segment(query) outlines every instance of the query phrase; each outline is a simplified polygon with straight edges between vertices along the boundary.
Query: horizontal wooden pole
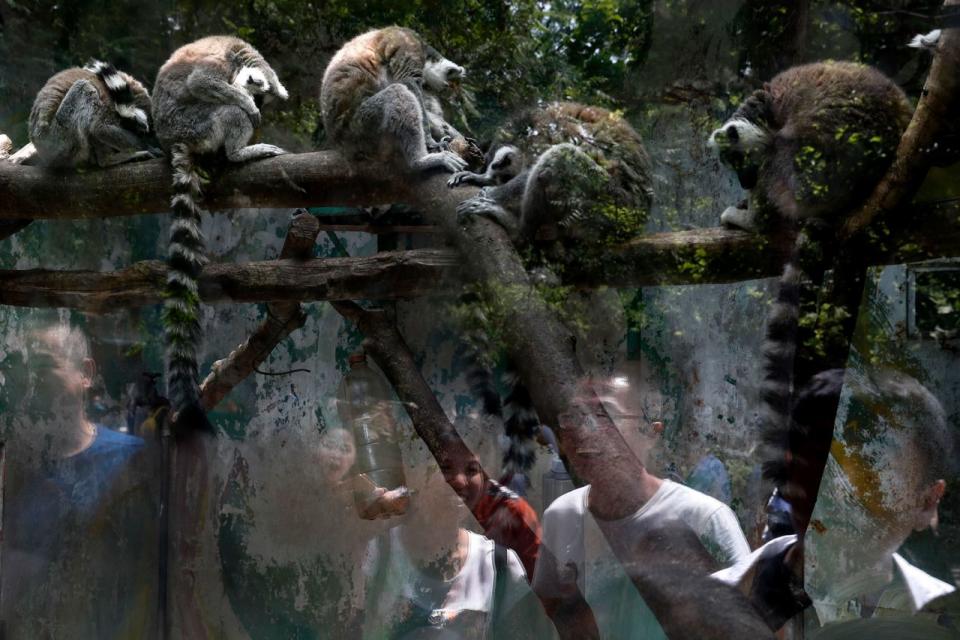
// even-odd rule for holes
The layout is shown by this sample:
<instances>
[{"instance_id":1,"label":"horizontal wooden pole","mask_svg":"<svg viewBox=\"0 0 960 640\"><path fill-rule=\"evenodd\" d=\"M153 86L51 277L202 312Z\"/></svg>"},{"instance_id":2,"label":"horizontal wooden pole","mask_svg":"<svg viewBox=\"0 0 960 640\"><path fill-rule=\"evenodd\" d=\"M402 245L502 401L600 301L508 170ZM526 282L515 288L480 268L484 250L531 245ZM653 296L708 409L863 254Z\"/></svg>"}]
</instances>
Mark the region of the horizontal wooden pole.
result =
<instances>
[{"instance_id":1,"label":"horizontal wooden pole","mask_svg":"<svg viewBox=\"0 0 960 640\"><path fill-rule=\"evenodd\" d=\"M385 252L370 257L313 259L301 262L282 260L208 265L201 276L201 296L206 303L380 299L393 299L447 293L459 286L463 263L453 249L422 249L409 251ZM709 228L645 235L611 252L601 272L579 274L573 284L586 288L600 285L626 287L728 283L779 275L790 248L788 240L717 228ZM159 303L167 268L161 261L145 261L115 272L34 270L0 270L0 304L43 307L62 306L97 312ZM960 255L960 201L916 208L917 231L912 235L892 239L869 260L876 266Z\"/></svg>"},{"instance_id":2,"label":"horizontal wooden pole","mask_svg":"<svg viewBox=\"0 0 960 640\"><path fill-rule=\"evenodd\" d=\"M203 206L209 210L266 207L353 206L403 202L408 200L407 182L394 171L363 163L349 162L339 153L327 151L284 155L240 165L221 164L210 169L210 181L203 188L204 195ZM171 181L168 163L163 159L129 163L105 169L55 171L38 167L18 165L0 161L0 220L37 219L99 218L163 212L169 209Z\"/></svg>"},{"instance_id":3,"label":"horizontal wooden pole","mask_svg":"<svg viewBox=\"0 0 960 640\"><path fill-rule=\"evenodd\" d=\"M200 278L200 295L205 303L387 299L423 296L452 287L457 281L459 260L453 252L444 250L414 250L399 252L386 252L367 257L314 259L305 261L279 260L231 264L210 264L205 267ZM69 307L101 313L123 308L160 303L167 270L166 264L159 261L145 261L115 272L31 270L0 271L0 304L39 307Z\"/></svg>"}]
</instances>

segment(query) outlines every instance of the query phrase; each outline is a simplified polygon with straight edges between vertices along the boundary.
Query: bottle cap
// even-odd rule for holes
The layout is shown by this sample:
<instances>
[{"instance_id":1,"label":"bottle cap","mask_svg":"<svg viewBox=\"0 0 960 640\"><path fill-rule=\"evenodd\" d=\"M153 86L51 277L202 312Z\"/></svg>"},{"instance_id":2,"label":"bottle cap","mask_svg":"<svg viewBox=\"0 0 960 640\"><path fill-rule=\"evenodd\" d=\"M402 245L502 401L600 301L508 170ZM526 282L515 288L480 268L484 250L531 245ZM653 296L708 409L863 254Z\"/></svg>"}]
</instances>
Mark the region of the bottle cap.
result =
<instances>
[{"instance_id":1,"label":"bottle cap","mask_svg":"<svg viewBox=\"0 0 960 640\"><path fill-rule=\"evenodd\" d=\"M364 350L360 349L352 354L348 357L348 363L351 365L362 363L366 361L366 355Z\"/></svg>"}]
</instances>

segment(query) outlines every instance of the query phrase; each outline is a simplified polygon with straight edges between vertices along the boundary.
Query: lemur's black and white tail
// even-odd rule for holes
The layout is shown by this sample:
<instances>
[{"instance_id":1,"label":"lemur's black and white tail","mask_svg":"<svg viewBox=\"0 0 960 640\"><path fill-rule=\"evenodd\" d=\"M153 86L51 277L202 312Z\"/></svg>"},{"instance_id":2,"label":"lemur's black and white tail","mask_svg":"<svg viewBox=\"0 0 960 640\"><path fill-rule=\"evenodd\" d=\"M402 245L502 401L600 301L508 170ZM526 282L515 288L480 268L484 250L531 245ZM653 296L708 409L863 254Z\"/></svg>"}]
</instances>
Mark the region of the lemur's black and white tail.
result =
<instances>
[{"instance_id":1,"label":"lemur's black and white tail","mask_svg":"<svg viewBox=\"0 0 960 640\"><path fill-rule=\"evenodd\" d=\"M763 365L760 391L761 405L761 439L765 449L762 455L763 472L765 477L779 486L788 481L789 476L791 419L792 413L794 373L800 312L800 296L803 273L799 265L800 248L807 241L805 232L800 232L789 260L780 279L777 294L769 312L765 339L762 350Z\"/></svg>"},{"instance_id":2,"label":"lemur's black and white tail","mask_svg":"<svg viewBox=\"0 0 960 640\"><path fill-rule=\"evenodd\" d=\"M462 296L461 303L467 304L471 316L464 340L467 382L473 397L481 400L484 414L491 416L504 423L504 432L510 442L504 456L500 480L522 490L521 484L510 482L514 478L526 478L527 473L535 461L535 438L539 428L539 419L532 405L529 393L508 361L506 375L510 385L510 391L504 402L496 385L491 356L494 350L484 328L486 321L481 311L478 298L473 293Z\"/></svg>"},{"instance_id":3,"label":"lemur's black and white tail","mask_svg":"<svg viewBox=\"0 0 960 640\"><path fill-rule=\"evenodd\" d=\"M200 402L198 379L199 373L197 352L201 337L198 279L201 270L206 261L203 236L201 230L201 210L198 205L201 196L200 181L191 153L186 145L174 144L170 150L173 184L172 210L173 214L170 231L167 263L169 268L165 292L163 319L165 331L168 392L176 419L175 427L180 434L193 430L213 431Z\"/></svg>"},{"instance_id":4,"label":"lemur's black and white tail","mask_svg":"<svg viewBox=\"0 0 960 640\"><path fill-rule=\"evenodd\" d=\"M507 416L504 427L509 443L503 459L503 469L501 477L505 484L518 485L510 480L520 476L526 478L536 459L536 445L535 440L540 424L539 418L533 406L529 391L515 371L508 371L511 389L505 401Z\"/></svg>"},{"instance_id":5,"label":"lemur's black and white tail","mask_svg":"<svg viewBox=\"0 0 960 640\"><path fill-rule=\"evenodd\" d=\"M105 84L116 111L124 125L129 129L145 133L149 132L149 121L147 113L136 105L133 91L125 76L118 71L111 63L97 60L90 60L84 68L97 75Z\"/></svg>"}]
</instances>

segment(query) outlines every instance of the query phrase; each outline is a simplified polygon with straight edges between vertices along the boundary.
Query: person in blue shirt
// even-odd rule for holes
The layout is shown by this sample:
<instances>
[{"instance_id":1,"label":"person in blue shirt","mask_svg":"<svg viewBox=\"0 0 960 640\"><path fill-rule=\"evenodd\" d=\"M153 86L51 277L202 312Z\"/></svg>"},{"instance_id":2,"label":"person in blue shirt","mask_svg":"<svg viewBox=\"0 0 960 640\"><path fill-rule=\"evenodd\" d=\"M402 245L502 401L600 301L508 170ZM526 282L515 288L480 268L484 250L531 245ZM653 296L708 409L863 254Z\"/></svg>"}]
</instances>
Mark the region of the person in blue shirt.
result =
<instances>
[{"instance_id":1,"label":"person in blue shirt","mask_svg":"<svg viewBox=\"0 0 960 640\"><path fill-rule=\"evenodd\" d=\"M21 366L5 367L2 387L10 408L4 436L8 442L6 502L3 515L2 602L0 609L8 638L83 637L109 638L150 637L155 633L158 565L156 511L150 479L155 478L144 440L92 423L84 413L85 397L97 371L86 338L79 330L60 323L32 331L27 337Z\"/></svg>"}]
</instances>

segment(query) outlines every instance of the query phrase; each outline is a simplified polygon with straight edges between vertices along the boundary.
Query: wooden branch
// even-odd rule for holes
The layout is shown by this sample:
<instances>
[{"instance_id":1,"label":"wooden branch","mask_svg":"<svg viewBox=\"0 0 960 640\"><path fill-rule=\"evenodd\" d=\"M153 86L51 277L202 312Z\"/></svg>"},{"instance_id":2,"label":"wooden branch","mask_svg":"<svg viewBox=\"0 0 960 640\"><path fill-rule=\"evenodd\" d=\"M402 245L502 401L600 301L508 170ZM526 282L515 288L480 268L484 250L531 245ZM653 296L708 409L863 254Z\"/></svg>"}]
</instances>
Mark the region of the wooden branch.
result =
<instances>
[{"instance_id":1,"label":"wooden branch","mask_svg":"<svg viewBox=\"0 0 960 640\"><path fill-rule=\"evenodd\" d=\"M960 105L960 29L943 29L940 41L919 102L907 129L902 137L896 153L896 157L886 176L858 212L847 220L842 236L848 238L864 230L874 218L891 214L915 196L931 165L931 158L937 142L947 122L954 124ZM960 6L960 0L945 0L944 9Z\"/></svg>"},{"instance_id":2,"label":"wooden branch","mask_svg":"<svg viewBox=\"0 0 960 640\"><path fill-rule=\"evenodd\" d=\"M461 259L454 250L436 249L381 253L371 257L314 259L293 264L283 259L242 264L208 264L201 277L201 295L205 303L344 300L351 299L393 299L455 292L460 284ZM790 245L779 238L768 238L734 230L712 228L654 234L637 239L610 254L602 272L574 274L573 284L586 288L599 285L622 287L727 283L779 275ZM0 270L0 304L43 307L71 307L97 313L159 303L167 268L159 261L145 261L116 272L30 270ZM895 251L877 250L864 255L871 265L895 264L941 257L960 256L960 200L915 208L911 217L924 223L899 236Z\"/></svg>"},{"instance_id":3,"label":"wooden branch","mask_svg":"<svg viewBox=\"0 0 960 640\"><path fill-rule=\"evenodd\" d=\"M412 354L395 324L383 310L367 310L350 301L333 301L332 305L343 317L353 322L364 336L363 347L383 372L393 387L412 421L414 428L438 462L453 442L462 442L459 435L421 375Z\"/></svg>"},{"instance_id":4,"label":"wooden branch","mask_svg":"<svg viewBox=\"0 0 960 640\"><path fill-rule=\"evenodd\" d=\"M218 167L204 190L203 207L208 210L263 207L338 206L370 205L406 201L406 180L398 179L397 172L377 166L352 163L336 152L314 152L301 154L290 154L237 166ZM97 218L163 212L169 209L171 182L168 163L159 159L86 172L58 171L0 162L0 219L32 218L37 219Z\"/></svg>"},{"instance_id":5,"label":"wooden branch","mask_svg":"<svg viewBox=\"0 0 960 640\"><path fill-rule=\"evenodd\" d=\"M266 359L276 346L294 330L302 327L307 319L298 302L273 302L267 305L267 318L248 339L222 360L215 362L210 373L201 385L201 404L208 411L214 407L237 385L245 379ZM280 259L304 261L312 257L319 226L317 219L302 209L293 219L280 254Z\"/></svg>"},{"instance_id":6,"label":"wooden branch","mask_svg":"<svg viewBox=\"0 0 960 640\"><path fill-rule=\"evenodd\" d=\"M458 258L453 252L442 250L416 250L380 253L370 257L313 259L301 262L284 259L237 264L210 264L205 267L200 277L200 296L205 303L230 302L309 301L359 299L389 299L427 295L453 286L458 280ZM0 304L42 307L71 307L97 313L102 313L128 307L160 303L167 270L166 265L159 261L145 261L116 272L27 270L0 271Z\"/></svg>"}]
</instances>

